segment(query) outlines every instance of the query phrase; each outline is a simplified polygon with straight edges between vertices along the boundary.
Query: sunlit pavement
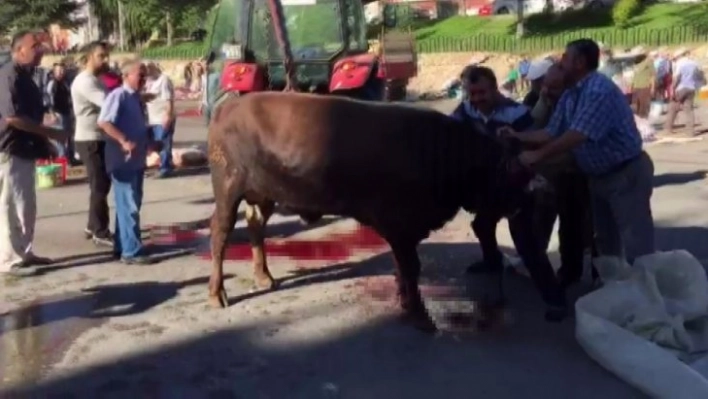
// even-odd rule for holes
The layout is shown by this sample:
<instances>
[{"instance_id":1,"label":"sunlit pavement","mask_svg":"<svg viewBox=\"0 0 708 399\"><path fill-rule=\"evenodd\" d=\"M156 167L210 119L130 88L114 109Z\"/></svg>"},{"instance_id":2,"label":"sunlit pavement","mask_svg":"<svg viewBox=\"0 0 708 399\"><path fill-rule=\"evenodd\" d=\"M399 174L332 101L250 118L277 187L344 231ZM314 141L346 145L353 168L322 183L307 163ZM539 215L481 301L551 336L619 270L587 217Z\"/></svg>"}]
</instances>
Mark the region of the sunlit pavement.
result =
<instances>
[{"instance_id":1,"label":"sunlit pavement","mask_svg":"<svg viewBox=\"0 0 708 399\"><path fill-rule=\"evenodd\" d=\"M0 393L0 397L121 398L131 395L165 398L334 398L428 398L433 396L495 398L626 398L642 396L592 362L574 341L572 319L558 325L542 322L542 305L530 282L521 277L509 276L510 305L504 324L489 332L469 332L465 327L446 324L444 314L465 307L461 280L465 265L480 254L468 229L469 216L462 214L420 247L423 264L423 292L429 307L445 332L433 338L397 321L389 253L379 238L348 220L329 219L314 228L302 226L294 216L275 215L270 225L271 270L284 281L279 292L254 292L243 221L238 224L229 245L226 288L233 302L227 309L212 309L207 305L208 239L205 221L212 211L210 180L205 173L160 180L146 179L142 221L146 240L159 246L168 259L153 266L126 266L112 261L109 254L82 238L89 194L83 183L40 192L35 252L59 259L40 276L21 280L0 278L0 385L8 391L25 384L25 390ZM660 248L687 248L700 259L707 259L708 193L704 179L708 142L648 146L656 164L656 187L653 202ZM176 140L184 146L202 143L207 133L199 117L180 120ZM504 222L498 230L502 246L511 244ZM436 108L450 110L452 102L437 102ZM708 125L708 112L697 113Z\"/></svg>"}]
</instances>

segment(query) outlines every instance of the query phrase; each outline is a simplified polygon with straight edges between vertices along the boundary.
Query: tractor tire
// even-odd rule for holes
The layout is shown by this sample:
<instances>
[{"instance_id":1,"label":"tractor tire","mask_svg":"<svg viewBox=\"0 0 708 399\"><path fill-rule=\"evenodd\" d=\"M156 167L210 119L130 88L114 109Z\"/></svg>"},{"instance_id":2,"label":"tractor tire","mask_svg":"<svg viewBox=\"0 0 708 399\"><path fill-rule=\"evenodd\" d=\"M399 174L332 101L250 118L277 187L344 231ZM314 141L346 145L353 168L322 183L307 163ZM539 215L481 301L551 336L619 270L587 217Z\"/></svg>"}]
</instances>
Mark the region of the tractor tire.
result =
<instances>
[{"instance_id":1,"label":"tractor tire","mask_svg":"<svg viewBox=\"0 0 708 399\"><path fill-rule=\"evenodd\" d=\"M397 81L390 81L386 83L384 90L384 101L389 102L402 101L406 99L407 92L406 85L401 82Z\"/></svg>"}]
</instances>

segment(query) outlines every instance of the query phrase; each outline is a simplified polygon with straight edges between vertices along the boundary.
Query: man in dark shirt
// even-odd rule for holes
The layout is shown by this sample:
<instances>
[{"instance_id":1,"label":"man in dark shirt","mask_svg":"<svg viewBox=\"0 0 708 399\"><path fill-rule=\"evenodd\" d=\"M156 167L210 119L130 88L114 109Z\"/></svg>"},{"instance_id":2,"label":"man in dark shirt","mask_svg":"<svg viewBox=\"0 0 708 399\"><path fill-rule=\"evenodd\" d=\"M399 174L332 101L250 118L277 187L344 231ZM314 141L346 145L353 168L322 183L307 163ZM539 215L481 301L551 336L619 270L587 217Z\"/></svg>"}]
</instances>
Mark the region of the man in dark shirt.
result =
<instances>
[{"instance_id":1,"label":"man in dark shirt","mask_svg":"<svg viewBox=\"0 0 708 399\"><path fill-rule=\"evenodd\" d=\"M60 119L63 130L69 132L73 132L73 115L71 94L69 82L67 80L65 64L59 63L55 63L53 67L52 73L47 84L47 92L50 112ZM72 166L78 163L76 159L73 138L73 133L67 140L65 144L66 155L67 159Z\"/></svg>"},{"instance_id":2,"label":"man in dark shirt","mask_svg":"<svg viewBox=\"0 0 708 399\"><path fill-rule=\"evenodd\" d=\"M49 139L63 142L68 135L63 131L49 128L41 125L44 114L43 95L33 79L33 73L41 58L40 43L34 33L25 31L14 35L11 46L12 60L0 67L0 272L20 276L34 275L36 270L33 266L49 264L50 260L36 256L32 251L36 214L35 165L36 159L47 158L51 153L52 146Z\"/></svg>"},{"instance_id":3,"label":"man in dark shirt","mask_svg":"<svg viewBox=\"0 0 708 399\"><path fill-rule=\"evenodd\" d=\"M461 81L468 99L461 102L451 116L459 120L468 121L486 130L487 134L494 135L502 128L510 128L522 132L533 128L534 121L527 107L503 96L499 91L496 77L491 69L478 66L468 66L463 72ZM534 225L537 204L533 195L528 195L524 205L518 214L508 220L510 233L517 251L547 306L546 319L550 321L558 321L564 318L567 312L564 292L556 278L552 265L541 242L541 236ZM475 233L489 229L493 222L495 230L498 220L495 215L478 214L471 225ZM475 273L492 269L502 265L488 265L484 261L470 265L469 271ZM501 259L501 254L497 248L494 254L485 254L486 259Z\"/></svg>"}]
</instances>

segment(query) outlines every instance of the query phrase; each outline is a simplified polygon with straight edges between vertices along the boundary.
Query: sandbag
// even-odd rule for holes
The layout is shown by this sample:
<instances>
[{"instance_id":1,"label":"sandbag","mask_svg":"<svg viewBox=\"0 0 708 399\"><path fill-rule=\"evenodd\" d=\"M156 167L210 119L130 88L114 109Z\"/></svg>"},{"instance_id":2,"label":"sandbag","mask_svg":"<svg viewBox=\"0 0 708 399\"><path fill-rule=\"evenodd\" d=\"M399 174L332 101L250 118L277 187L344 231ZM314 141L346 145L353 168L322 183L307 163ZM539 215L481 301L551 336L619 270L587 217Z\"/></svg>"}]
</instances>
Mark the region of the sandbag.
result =
<instances>
[{"instance_id":1,"label":"sandbag","mask_svg":"<svg viewBox=\"0 0 708 399\"><path fill-rule=\"evenodd\" d=\"M708 279L704 268L691 254L684 250L652 254L639 258L632 267L617 258L597 258L594 263L604 284L602 288L579 299L576 303L576 338L588 355L604 367L650 396L661 398L708 398L708 375L703 376L700 372L708 372L708 361L704 353L708 348Z\"/></svg>"}]
</instances>

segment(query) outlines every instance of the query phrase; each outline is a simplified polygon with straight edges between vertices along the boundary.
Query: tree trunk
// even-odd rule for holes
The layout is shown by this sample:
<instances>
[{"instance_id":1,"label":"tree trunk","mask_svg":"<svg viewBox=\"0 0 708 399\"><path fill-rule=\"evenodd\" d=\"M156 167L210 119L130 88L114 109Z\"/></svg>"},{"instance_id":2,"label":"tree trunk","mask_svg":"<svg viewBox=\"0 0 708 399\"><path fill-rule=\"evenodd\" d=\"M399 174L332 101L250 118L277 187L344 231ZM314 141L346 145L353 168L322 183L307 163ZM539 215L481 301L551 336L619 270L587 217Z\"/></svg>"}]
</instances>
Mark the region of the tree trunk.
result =
<instances>
[{"instance_id":1,"label":"tree trunk","mask_svg":"<svg viewBox=\"0 0 708 399\"><path fill-rule=\"evenodd\" d=\"M524 0L517 0L517 14L516 37L521 39L524 35L524 9L523 11Z\"/></svg>"},{"instance_id":2,"label":"tree trunk","mask_svg":"<svg viewBox=\"0 0 708 399\"><path fill-rule=\"evenodd\" d=\"M118 20L119 42L119 47L120 51L124 51L127 46L125 31L125 18L123 10L123 4L120 0L117 2L118 8Z\"/></svg>"},{"instance_id":3,"label":"tree trunk","mask_svg":"<svg viewBox=\"0 0 708 399\"><path fill-rule=\"evenodd\" d=\"M170 11L166 11L165 13L166 33L166 45L168 46L172 46L173 44L174 29L172 17Z\"/></svg>"}]
</instances>

